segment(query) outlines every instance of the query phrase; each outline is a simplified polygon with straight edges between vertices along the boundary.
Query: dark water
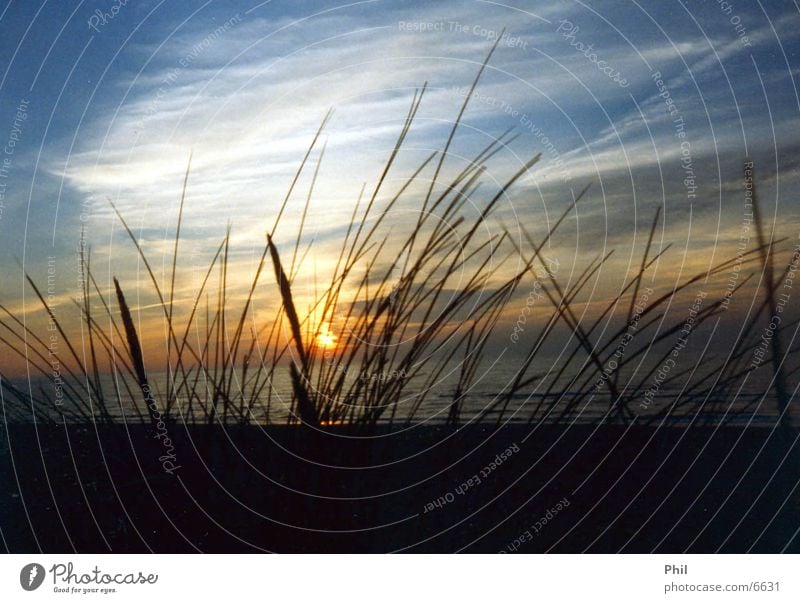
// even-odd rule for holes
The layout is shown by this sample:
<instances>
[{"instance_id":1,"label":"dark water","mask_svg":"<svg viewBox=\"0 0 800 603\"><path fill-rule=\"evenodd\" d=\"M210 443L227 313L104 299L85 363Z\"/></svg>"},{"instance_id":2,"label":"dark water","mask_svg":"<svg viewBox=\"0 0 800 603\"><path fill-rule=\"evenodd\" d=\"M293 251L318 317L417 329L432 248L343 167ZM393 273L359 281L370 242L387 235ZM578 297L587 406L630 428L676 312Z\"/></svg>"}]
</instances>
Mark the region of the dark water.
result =
<instances>
[{"instance_id":1,"label":"dark water","mask_svg":"<svg viewBox=\"0 0 800 603\"><path fill-rule=\"evenodd\" d=\"M465 424L479 420L527 423L534 414L537 421L579 423L613 422L615 415L609 412L613 402L607 386L596 378L576 380L571 376L562 376L558 382L546 376L507 399L505 393L516 378L517 365L496 363L478 371L475 382L465 395L460 421ZM614 385L630 411L626 418L642 421L659 420L668 409L669 423L686 424L697 422L705 424L731 423L766 426L776 424L779 416L776 400L770 388L769 374L760 379L750 378L724 393L693 397L686 383L662 385L646 399L644 394L652 384L648 380L635 391L643 376L619 375ZM429 386L429 376L423 373L410 380L394 410L388 406L380 421L402 423L410 420L439 425L447 420L458 377L458 367L455 363L437 382ZM244 384L234 381L230 390L240 398L235 405L244 409L249 421L258 424L288 422L292 398L292 389L287 368L277 370L272 382L267 384L251 405L241 400L243 390L249 400L252 381ZM128 378L127 385L134 397L129 394L122 376L101 376L101 382L108 415L115 420L127 422L143 420L146 411L135 383ZM21 402L6 391L3 395L3 408L6 420L31 420L30 401ZM204 421L203 411L195 400L192 406L181 391L173 412L179 419L190 423ZM50 392L50 400L55 399L53 383L40 378L12 382L16 387L41 399L37 392ZM165 373L151 373L148 377L159 409L163 411L169 382ZM36 409L55 420L59 419L62 409L71 409L71 402L65 401L62 406L37 402ZM86 403L84 415L101 414L97 400L86 392L86 384L74 386L83 393ZM237 423L242 418L238 410L223 411L220 407L218 420ZM197 390L209 401L213 396L213 389L200 377ZM316 391L317 398L325 397Z\"/></svg>"}]
</instances>

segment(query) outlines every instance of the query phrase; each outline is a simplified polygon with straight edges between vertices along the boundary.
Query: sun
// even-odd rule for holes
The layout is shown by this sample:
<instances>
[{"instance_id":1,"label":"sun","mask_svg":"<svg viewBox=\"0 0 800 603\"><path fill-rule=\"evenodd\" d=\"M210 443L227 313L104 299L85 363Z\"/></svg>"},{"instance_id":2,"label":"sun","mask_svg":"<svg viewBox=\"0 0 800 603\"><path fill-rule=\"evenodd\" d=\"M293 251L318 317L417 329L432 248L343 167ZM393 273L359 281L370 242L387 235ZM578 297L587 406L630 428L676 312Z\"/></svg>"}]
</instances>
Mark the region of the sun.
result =
<instances>
[{"instance_id":1,"label":"sun","mask_svg":"<svg viewBox=\"0 0 800 603\"><path fill-rule=\"evenodd\" d=\"M319 347L325 349L334 349L337 345L338 341L338 337L326 328L318 333L316 340Z\"/></svg>"}]
</instances>

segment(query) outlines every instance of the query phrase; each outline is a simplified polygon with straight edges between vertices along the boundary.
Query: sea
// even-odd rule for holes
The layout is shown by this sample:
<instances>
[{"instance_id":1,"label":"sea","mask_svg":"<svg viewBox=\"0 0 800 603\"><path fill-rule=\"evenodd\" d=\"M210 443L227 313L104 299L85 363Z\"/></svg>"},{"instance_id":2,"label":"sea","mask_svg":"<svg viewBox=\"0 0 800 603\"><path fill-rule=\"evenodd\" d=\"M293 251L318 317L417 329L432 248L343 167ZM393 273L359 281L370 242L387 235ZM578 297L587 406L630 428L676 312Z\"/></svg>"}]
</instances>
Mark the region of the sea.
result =
<instances>
[{"instance_id":1,"label":"sea","mask_svg":"<svg viewBox=\"0 0 800 603\"><path fill-rule=\"evenodd\" d=\"M542 375L519 388L513 388L520 366L512 362L497 362L479 367L469 387L463 389L458 420L461 425L477 422L534 423L665 422L682 425L701 424L776 425L781 417L768 370L753 372L709 394L715 375L699 386L696 375L659 381L657 373L605 374L592 371L580 378L566 372L556 378L557 369L548 364ZM13 379L2 384L2 411L6 421L52 420L57 422L70 421L110 420L124 422L150 420L141 390L130 375L99 375L103 404L85 379L77 380L64 376L61 384L39 377ZM407 376L388 371L375 379L384 383L362 383L362 390L373 392L371 405L382 409L377 423L407 424L414 423L443 424L450 420L462 365L453 361L437 376L422 371ZM264 372L257 381L252 368L242 381L242 370L236 371L229 384L230 404L217 404L214 421L223 423L286 424L298 421L292 411L293 390L288 367L278 366L271 378ZM213 379L193 373L189 381L197 395L187 396L187 389L163 372L148 373L148 383L157 412L188 423L206 423L214 396ZM403 379L402 394L381 402L378 392L393 379ZM324 391L312 377L307 386L311 398L321 407L328 401ZM356 378L345 377L345 383L354 387ZM525 375L537 373L534 366ZM355 415L361 411L356 401ZM167 409L168 398L174 400Z\"/></svg>"}]
</instances>

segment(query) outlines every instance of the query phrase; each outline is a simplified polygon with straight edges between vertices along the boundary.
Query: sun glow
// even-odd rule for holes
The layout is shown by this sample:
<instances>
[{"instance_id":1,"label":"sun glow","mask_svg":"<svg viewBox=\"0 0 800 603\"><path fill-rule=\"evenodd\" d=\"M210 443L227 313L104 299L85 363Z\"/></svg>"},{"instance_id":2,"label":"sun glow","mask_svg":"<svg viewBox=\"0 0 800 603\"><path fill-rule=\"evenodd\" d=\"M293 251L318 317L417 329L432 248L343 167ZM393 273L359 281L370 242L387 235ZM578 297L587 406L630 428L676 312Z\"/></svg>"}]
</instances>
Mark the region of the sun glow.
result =
<instances>
[{"instance_id":1,"label":"sun glow","mask_svg":"<svg viewBox=\"0 0 800 603\"><path fill-rule=\"evenodd\" d=\"M316 338L317 344L320 348L327 349L332 349L336 348L338 341L338 337L334 334L328 328L324 328L318 333Z\"/></svg>"}]
</instances>

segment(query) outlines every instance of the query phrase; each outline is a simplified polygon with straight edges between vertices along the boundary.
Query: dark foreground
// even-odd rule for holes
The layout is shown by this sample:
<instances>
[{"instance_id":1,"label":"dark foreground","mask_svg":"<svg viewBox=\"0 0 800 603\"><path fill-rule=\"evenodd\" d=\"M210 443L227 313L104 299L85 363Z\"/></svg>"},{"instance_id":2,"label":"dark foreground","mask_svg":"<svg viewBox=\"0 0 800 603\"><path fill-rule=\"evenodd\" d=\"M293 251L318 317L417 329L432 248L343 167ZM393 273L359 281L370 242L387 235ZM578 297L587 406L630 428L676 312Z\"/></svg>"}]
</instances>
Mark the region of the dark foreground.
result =
<instances>
[{"instance_id":1,"label":"dark foreground","mask_svg":"<svg viewBox=\"0 0 800 603\"><path fill-rule=\"evenodd\" d=\"M0 432L0 524L3 548L11 552L371 552L696 552L800 552L800 500L796 432L734 427L715 428L571 427L540 426L533 433L526 427L414 428L403 433L365 439L346 432L319 434L295 428L220 428L169 426L177 468L170 476L162 467L163 446L149 426L87 428L20 425L12 425Z\"/></svg>"}]
</instances>

